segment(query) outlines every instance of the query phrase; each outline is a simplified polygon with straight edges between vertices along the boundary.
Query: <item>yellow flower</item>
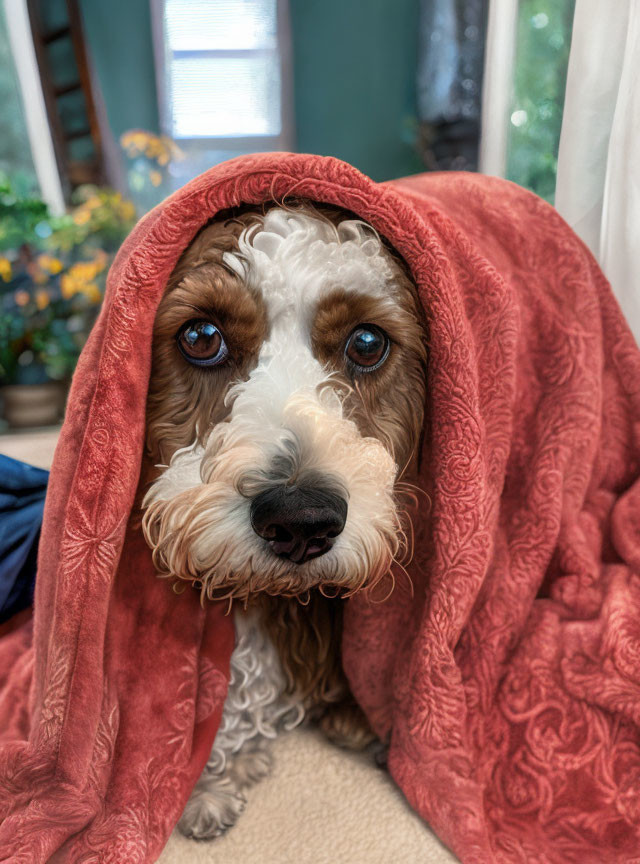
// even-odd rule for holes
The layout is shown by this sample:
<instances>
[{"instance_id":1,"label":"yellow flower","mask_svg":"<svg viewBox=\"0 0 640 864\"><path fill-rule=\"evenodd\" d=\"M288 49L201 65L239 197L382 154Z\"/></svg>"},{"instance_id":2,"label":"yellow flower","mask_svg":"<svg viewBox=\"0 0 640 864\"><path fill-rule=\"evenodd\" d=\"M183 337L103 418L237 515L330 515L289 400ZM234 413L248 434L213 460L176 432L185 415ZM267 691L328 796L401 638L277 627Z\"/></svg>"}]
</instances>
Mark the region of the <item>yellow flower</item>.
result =
<instances>
[{"instance_id":1,"label":"yellow flower","mask_svg":"<svg viewBox=\"0 0 640 864\"><path fill-rule=\"evenodd\" d=\"M128 221L135 218L136 213L134 204L129 201L123 201L120 205L120 215L123 220Z\"/></svg>"},{"instance_id":2,"label":"yellow flower","mask_svg":"<svg viewBox=\"0 0 640 864\"><path fill-rule=\"evenodd\" d=\"M100 272L105 269L108 261L108 255L104 250L100 249L95 252L93 262L97 269L97 272Z\"/></svg>"},{"instance_id":3,"label":"yellow flower","mask_svg":"<svg viewBox=\"0 0 640 864\"><path fill-rule=\"evenodd\" d=\"M95 282L92 282L84 284L81 290L82 292L91 302L96 303L100 301L102 297L101 293L98 286Z\"/></svg>"},{"instance_id":4,"label":"yellow flower","mask_svg":"<svg viewBox=\"0 0 640 864\"><path fill-rule=\"evenodd\" d=\"M131 130L122 134L120 138L120 143L130 157L143 155L152 160L161 166L167 165L171 159L179 160L184 158L184 154L171 138L164 136L158 136L143 130Z\"/></svg>"},{"instance_id":5,"label":"yellow flower","mask_svg":"<svg viewBox=\"0 0 640 864\"><path fill-rule=\"evenodd\" d=\"M77 294L82 294L88 298L90 302L97 303L101 301L102 295L97 283L94 281L97 274L104 270L108 262L108 254L103 250L97 250L92 261L77 262L71 266L67 272L62 276L60 285L63 298L70 299Z\"/></svg>"},{"instance_id":6,"label":"yellow flower","mask_svg":"<svg viewBox=\"0 0 640 864\"><path fill-rule=\"evenodd\" d=\"M41 290L36 293L36 304L38 309L43 310L49 305L50 301L50 296L46 290Z\"/></svg>"},{"instance_id":7,"label":"yellow flower","mask_svg":"<svg viewBox=\"0 0 640 864\"><path fill-rule=\"evenodd\" d=\"M20 290L15 293L14 298L17 305L24 306L28 304L30 299L30 296L28 292L24 290Z\"/></svg>"},{"instance_id":8,"label":"yellow flower","mask_svg":"<svg viewBox=\"0 0 640 864\"><path fill-rule=\"evenodd\" d=\"M46 285L49 281L49 275L41 269L36 265L30 265L27 269L33 280L36 284L41 285Z\"/></svg>"},{"instance_id":9,"label":"yellow flower","mask_svg":"<svg viewBox=\"0 0 640 864\"><path fill-rule=\"evenodd\" d=\"M11 280L12 274L12 269L11 262L5 257L0 257L0 276L5 283Z\"/></svg>"},{"instance_id":10,"label":"yellow flower","mask_svg":"<svg viewBox=\"0 0 640 864\"><path fill-rule=\"evenodd\" d=\"M162 140L163 140L168 154L170 158L177 161L181 161L186 158L186 154L177 144L174 140L167 136L163 136Z\"/></svg>"},{"instance_id":11,"label":"yellow flower","mask_svg":"<svg viewBox=\"0 0 640 864\"><path fill-rule=\"evenodd\" d=\"M162 174L156 170L151 170L149 175L152 185L156 187L160 185L162 181Z\"/></svg>"},{"instance_id":12,"label":"yellow flower","mask_svg":"<svg viewBox=\"0 0 640 864\"><path fill-rule=\"evenodd\" d=\"M59 273L63 268L63 263L57 258L53 256L45 254L39 255L37 260L40 267L41 268L49 273L54 275Z\"/></svg>"},{"instance_id":13,"label":"yellow flower","mask_svg":"<svg viewBox=\"0 0 640 864\"><path fill-rule=\"evenodd\" d=\"M135 156L144 153L148 146L151 140L155 137L143 130L131 130L121 135L120 142L123 148L127 151L130 156Z\"/></svg>"},{"instance_id":14,"label":"yellow flower","mask_svg":"<svg viewBox=\"0 0 640 864\"><path fill-rule=\"evenodd\" d=\"M83 282L93 280L99 271L99 269L95 262L91 261L85 262L78 262L72 265L69 269L69 276L74 279Z\"/></svg>"},{"instance_id":15,"label":"yellow flower","mask_svg":"<svg viewBox=\"0 0 640 864\"><path fill-rule=\"evenodd\" d=\"M133 140L133 136L131 132L126 132L121 135L120 140L121 145L126 151L130 151L134 149Z\"/></svg>"},{"instance_id":16,"label":"yellow flower","mask_svg":"<svg viewBox=\"0 0 640 864\"><path fill-rule=\"evenodd\" d=\"M83 207L79 207L81 208L77 208L73 215L73 221L78 225L83 225L90 221L91 217L91 212Z\"/></svg>"},{"instance_id":17,"label":"yellow flower","mask_svg":"<svg viewBox=\"0 0 640 864\"><path fill-rule=\"evenodd\" d=\"M78 292L78 280L74 279L69 273L62 275L60 285L61 289L61 293L64 299L70 299Z\"/></svg>"},{"instance_id":18,"label":"yellow flower","mask_svg":"<svg viewBox=\"0 0 640 864\"><path fill-rule=\"evenodd\" d=\"M101 202L100 198L94 195L87 199L87 200L84 204L85 207L90 210L95 209L101 206L102 202Z\"/></svg>"}]
</instances>

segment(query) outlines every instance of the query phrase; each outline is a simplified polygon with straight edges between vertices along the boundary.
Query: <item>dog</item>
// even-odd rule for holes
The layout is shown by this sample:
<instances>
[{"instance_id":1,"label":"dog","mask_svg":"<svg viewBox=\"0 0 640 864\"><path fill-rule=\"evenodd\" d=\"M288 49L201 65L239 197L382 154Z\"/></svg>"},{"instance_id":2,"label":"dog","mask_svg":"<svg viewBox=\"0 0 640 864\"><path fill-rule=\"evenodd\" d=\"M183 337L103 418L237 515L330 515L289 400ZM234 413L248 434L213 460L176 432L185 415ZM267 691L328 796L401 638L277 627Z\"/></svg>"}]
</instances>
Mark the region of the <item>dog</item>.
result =
<instances>
[{"instance_id":1,"label":"dog","mask_svg":"<svg viewBox=\"0 0 640 864\"><path fill-rule=\"evenodd\" d=\"M271 761L267 740L307 719L318 724L335 744L363 749L376 739L351 694L340 661L343 604L346 597L392 584L391 566L410 554L410 479L418 464L426 397L427 331L415 286L403 260L375 230L352 213L306 201L227 210L202 229L177 263L158 309L154 325L152 370L148 400L142 527L159 575L196 586L204 599L226 599L233 606L236 635L229 689L211 756L178 824L185 835L201 839L216 837L234 824L246 802L246 790L269 772Z\"/></svg>"}]
</instances>

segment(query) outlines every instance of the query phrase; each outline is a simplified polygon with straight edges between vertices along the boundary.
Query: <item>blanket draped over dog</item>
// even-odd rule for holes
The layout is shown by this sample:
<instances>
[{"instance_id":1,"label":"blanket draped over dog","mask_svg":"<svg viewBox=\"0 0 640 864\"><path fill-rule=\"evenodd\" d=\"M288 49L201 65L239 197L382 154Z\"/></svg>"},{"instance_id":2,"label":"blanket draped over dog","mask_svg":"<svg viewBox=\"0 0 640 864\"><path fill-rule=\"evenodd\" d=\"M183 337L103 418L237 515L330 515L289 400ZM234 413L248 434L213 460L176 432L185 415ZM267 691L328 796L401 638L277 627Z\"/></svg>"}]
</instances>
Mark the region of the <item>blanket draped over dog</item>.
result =
<instances>
[{"instance_id":1,"label":"blanket draped over dog","mask_svg":"<svg viewBox=\"0 0 640 864\"><path fill-rule=\"evenodd\" d=\"M199 177L145 217L124 244L110 272L105 305L79 362L51 475L44 519L33 619L23 612L0 630L0 862L151 862L158 857L207 758L222 711L233 639L232 620L218 604L201 608L197 591L175 595L168 581L157 579L139 530L129 521L141 464L153 318L164 287L180 254L204 223L229 206L300 197L342 206L372 224L405 257L418 287L429 328L428 408L419 482L429 497L419 495L415 554L409 568L412 585L398 572L396 589L387 600L356 596L347 602L343 652L351 688L379 735L390 736L389 770L409 801L464 862L638 862L640 846L640 354L595 260L549 205L507 182L469 174L433 174L377 185L338 159L270 153L232 160Z\"/></svg>"}]
</instances>

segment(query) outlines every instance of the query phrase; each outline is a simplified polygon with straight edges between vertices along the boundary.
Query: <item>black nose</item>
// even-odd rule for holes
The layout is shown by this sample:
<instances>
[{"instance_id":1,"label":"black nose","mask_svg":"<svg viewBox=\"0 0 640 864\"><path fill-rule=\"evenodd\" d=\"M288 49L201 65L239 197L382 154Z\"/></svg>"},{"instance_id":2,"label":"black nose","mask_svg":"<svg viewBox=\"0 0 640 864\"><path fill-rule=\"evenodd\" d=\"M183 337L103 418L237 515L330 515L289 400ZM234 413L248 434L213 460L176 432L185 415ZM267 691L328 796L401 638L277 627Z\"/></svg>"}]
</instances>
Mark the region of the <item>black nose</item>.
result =
<instances>
[{"instance_id":1,"label":"black nose","mask_svg":"<svg viewBox=\"0 0 640 864\"><path fill-rule=\"evenodd\" d=\"M347 502L340 494L320 488L303 488L280 484L261 493L253 499L250 512L252 527L257 534L268 542L275 554L299 564L321 555L330 550L334 539L343 531L347 513Z\"/></svg>"}]
</instances>

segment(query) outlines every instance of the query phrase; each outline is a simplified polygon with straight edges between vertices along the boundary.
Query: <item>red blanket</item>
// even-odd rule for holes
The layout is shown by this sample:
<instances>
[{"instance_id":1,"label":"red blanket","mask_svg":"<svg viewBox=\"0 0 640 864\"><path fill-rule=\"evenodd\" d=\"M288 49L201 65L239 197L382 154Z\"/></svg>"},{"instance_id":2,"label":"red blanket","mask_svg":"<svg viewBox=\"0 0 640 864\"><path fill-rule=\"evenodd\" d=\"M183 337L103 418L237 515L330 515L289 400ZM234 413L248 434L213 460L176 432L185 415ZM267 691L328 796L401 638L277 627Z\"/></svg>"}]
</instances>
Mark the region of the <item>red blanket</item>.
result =
<instances>
[{"instance_id":1,"label":"red blanket","mask_svg":"<svg viewBox=\"0 0 640 864\"><path fill-rule=\"evenodd\" d=\"M411 803L464 862L639 862L640 845L640 354L601 273L585 248L549 205L503 181L465 174L429 175L377 185L335 158L270 154L237 159L205 173L147 216L127 239L110 273L107 299L74 376L65 425L55 456L42 536L34 618L9 622L0 639L0 862L152 862L162 848L208 755L222 709L233 636L231 621L217 605L201 610L195 591L178 596L153 574L149 553L128 520L139 475L154 312L177 257L204 222L228 206L294 195L344 206L374 225L407 260L419 288L430 329L429 397L421 482L433 505L418 516L416 554L410 567L413 595L402 580L387 602L348 601L343 660L356 696L380 734L391 733L390 771Z\"/></svg>"}]
</instances>

